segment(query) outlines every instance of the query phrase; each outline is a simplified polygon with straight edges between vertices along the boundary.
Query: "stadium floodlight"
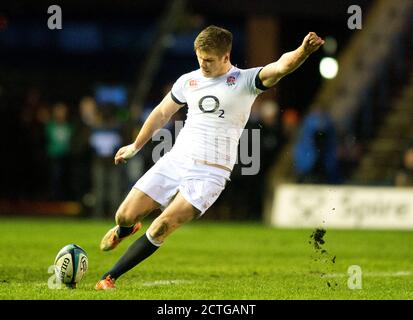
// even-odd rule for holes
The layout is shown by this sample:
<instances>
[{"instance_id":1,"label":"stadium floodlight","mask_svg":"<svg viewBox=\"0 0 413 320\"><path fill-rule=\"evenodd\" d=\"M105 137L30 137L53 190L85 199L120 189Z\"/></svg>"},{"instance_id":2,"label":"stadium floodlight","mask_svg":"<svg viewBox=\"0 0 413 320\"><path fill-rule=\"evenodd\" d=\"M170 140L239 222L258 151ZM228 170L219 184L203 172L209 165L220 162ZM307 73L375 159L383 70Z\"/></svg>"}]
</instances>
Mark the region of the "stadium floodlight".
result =
<instances>
[{"instance_id":1,"label":"stadium floodlight","mask_svg":"<svg viewBox=\"0 0 413 320\"><path fill-rule=\"evenodd\" d=\"M339 68L337 60L333 58L329 57L325 57L320 61L319 70L322 77L327 79L331 79L335 78L338 72Z\"/></svg>"}]
</instances>

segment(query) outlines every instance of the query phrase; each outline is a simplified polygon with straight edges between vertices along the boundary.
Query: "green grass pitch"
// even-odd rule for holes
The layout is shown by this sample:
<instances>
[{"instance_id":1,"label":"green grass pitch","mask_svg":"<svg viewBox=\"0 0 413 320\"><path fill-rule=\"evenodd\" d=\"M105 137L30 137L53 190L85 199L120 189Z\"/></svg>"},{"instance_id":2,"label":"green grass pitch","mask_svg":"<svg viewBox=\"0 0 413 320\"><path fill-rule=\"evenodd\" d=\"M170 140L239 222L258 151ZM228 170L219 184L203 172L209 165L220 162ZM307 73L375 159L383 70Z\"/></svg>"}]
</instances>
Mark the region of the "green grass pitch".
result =
<instances>
[{"instance_id":1,"label":"green grass pitch","mask_svg":"<svg viewBox=\"0 0 413 320\"><path fill-rule=\"evenodd\" d=\"M98 221L55 218L0 218L0 299L104 299L181 300L205 299L254 300L304 299L413 299L413 266L412 261L413 231L361 231L327 230L322 248L328 252L322 253L309 243L313 229L289 230L272 228L256 223L230 223L226 222L194 221L174 233L154 255L117 280L117 290L108 292L96 292L93 287L103 273L109 269L137 235L124 241L115 251L103 253L99 251L98 245L102 236L112 225L112 221ZM52 275L47 270L53 263L56 254L63 246L70 243L76 243L85 249L89 257L89 269L85 277L74 290L49 288L48 281ZM348 267L352 265L359 265L362 271L362 289L349 289Z\"/></svg>"}]
</instances>

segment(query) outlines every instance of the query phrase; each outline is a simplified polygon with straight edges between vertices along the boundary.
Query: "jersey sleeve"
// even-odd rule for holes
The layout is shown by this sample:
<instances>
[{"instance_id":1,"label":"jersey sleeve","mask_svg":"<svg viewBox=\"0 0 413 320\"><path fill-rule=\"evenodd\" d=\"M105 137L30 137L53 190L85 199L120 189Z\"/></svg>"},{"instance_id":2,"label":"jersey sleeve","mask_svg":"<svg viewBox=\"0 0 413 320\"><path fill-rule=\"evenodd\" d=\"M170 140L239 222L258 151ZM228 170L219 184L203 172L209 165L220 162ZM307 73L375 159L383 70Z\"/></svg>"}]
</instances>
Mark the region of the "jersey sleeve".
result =
<instances>
[{"instance_id":1,"label":"jersey sleeve","mask_svg":"<svg viewBox=\"0 0 413 320\"><path fill-rule=\"evenodd\" d=\"M171 96L174 101L175 102L182 105L187 103L184 93L184 89L186 81L186 79L185 75L183 75L174 83L172 88L171 91Z\"/></svg>"},{"instance_id":2,"label":"jersey sleeve","mask_svg":"<svg viewBox=\"0 0 413 320\"><path fill-rule=\"evenodd\" d=\"M249 90L251 94L256 95L258 95L263 92L269 89L263 85L261 79L259 78L259 74L263 67L255 67L257 68L252 68L245 70L246 79L246 83Z\"/></svg>"}]
</instances>

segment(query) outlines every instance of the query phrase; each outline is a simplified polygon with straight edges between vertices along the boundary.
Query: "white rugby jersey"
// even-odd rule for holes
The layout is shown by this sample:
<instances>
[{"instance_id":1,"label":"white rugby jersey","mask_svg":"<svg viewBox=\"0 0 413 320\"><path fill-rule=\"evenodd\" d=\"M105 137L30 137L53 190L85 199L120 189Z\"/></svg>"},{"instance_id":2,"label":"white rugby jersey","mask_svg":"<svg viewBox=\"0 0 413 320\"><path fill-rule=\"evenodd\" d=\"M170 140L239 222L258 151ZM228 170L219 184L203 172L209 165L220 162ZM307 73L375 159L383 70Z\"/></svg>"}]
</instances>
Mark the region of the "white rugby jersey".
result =
<instances>
[{"instance_id":1,"label":"white rugby jersey","mask_svg":"<svg viewBox=\"0 0 413 320\"><path fill-rule=\"evenodd\" d=\"M170 152L173 157L187 156L196 160L201 160L227 167L232 170L236 161L239 139L250 115L251 107L256 97L266 89L257 76L261 68L241 69L233 66L226 74L215 78L204 77L200 69L183 75L175 82L171 90L172 99L179 104L188 104L187 118L183 127L179 134L173 147Z\"/></svg>"}]
</instances>

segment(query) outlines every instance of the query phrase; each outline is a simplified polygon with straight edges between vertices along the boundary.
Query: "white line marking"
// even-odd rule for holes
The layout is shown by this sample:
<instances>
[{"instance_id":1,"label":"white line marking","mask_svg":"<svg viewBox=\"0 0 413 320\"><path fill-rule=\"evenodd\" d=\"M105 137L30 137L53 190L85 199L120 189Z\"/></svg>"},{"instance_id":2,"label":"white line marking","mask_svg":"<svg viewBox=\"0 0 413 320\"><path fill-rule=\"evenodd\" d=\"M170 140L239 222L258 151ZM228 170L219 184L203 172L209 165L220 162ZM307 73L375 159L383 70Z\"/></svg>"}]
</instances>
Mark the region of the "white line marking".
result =
<instances>
[{"instance_id":1,"label":"white line marking","mask_svg":"<svg viewBox=\"0 0 413 320\"><path fill-rule=\"evenodd\" d=\"M152 286L169 285L173 285L186 284L193 283L193 281L185 280L157 280L155 281L148 281L143 283L143 286Z\"/></svg>"}]
</instances>

